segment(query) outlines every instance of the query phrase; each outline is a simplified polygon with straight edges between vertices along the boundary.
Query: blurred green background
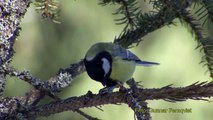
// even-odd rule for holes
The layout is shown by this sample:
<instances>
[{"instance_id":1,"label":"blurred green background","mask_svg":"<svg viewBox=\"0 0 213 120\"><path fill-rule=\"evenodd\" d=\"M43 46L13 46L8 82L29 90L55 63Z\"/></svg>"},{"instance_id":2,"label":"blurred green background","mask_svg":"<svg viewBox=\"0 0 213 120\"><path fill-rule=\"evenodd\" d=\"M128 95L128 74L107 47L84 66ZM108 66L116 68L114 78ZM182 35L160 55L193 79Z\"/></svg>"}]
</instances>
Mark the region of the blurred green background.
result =
<instances>
[{"instance_id":1,"label":"blurred green background","mask_svg":"<svg viewBox=\"0 0 213 120\"><path fill-rule=\"evenodd\" d=\"M16 42L15 47L16 53L12 62L13 66L21 70L28 70L36 77L46 80L55 74L60 68L64 68L78 61L84 57L85 53L92 44L103 41L113 41L114 37L119 35L122 30L123 26L115 25L113 20L119 17L112 15L116 7L110 6L103 7L97 4L99 1L86 1L80 0L76 1L60 0L61 7L61 24L57 24L53 23L49 20L42 20L39 14L35 12L35 6L31 5L26 14L21 25L22 29L20 36ZM178 20L176 20L177 26L166 26L146 36L139 46L130 50L144 60L159 62L162 65L153 67L138 67L133 77L138 81L142 81L143 86L146 88L159 88L171 84L176 87L189 85L197 81L206 81L210 79L207 67L199 63L201 60L202 55L199 50L195 50L197 44L189 30L180 24ZM172 119L177 120L185 120L194 119L199 120L203 119L208 120L212 119L213 115L212 113L213 109L211 102L188 100L185 102L172 103L161 100L155 100L151 101L147 101L149 107L155 109L180 108L178 109L191 108L193 113L187 113L183 114L179 113L151 113L153 120L168 120ZM101 107L104 111L103 112L95 108L81 109L85 112L95 117L105 120L117 119L130 120L134 119L133 111L126 105L105 105ZM75 79L71 86L64 89L65 90L57 95L64 98L83 95L89 90L96 94L103 86L101 84L92 80L84 73ZM24 95L25 92L30 90L31 86L26 83L14 78L8 78L6 89L5 96L11 96ZM42 117L37 119L42 120L65 120L76 119L83 120L84 118L77 113L69 112L65 112L47 117ZM142 5L144 10L146 11L150 9L148 5Z\"/></svg>"}]
</instances>

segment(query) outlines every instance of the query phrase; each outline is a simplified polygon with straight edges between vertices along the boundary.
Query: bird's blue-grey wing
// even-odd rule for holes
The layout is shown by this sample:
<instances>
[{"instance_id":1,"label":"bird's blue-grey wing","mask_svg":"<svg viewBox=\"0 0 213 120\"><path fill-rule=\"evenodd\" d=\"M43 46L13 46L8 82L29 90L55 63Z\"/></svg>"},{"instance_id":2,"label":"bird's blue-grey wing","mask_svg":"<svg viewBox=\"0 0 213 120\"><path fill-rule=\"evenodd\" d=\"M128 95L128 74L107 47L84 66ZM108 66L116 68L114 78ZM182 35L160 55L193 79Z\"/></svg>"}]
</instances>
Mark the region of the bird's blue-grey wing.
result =
<instances>
[{"instance_id":1,"label":"bird's blue-grey wing","mask_svg":"<svg viewBox=\"0 0 213 120\"><path fill-rule=\"evenodd\" d=\"M123 60L134 61L135 61L137 65L149 66L154 65L159 65L159 63L154 62L144 61L140 59L134 54L130 51L126 49L120 48L116 48L118 49L113 52L115 55L116 56L117 55L123 59Z\"/></svg>"}]
</instances>

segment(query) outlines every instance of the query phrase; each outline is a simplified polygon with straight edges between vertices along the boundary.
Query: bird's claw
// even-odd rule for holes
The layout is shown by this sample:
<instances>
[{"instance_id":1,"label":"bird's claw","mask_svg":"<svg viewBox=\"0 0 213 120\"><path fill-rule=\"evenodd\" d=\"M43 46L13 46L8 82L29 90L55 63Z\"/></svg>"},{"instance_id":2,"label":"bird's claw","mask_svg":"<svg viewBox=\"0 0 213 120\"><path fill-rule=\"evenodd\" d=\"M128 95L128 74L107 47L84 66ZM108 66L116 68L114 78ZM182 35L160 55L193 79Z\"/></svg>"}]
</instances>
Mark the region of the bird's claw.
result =
<instances>
[{"instance_id":1,"label":"bird's claw","mask_svg":"<svg viewBox=\"0 0 213 120\"><path fill-rule=\"evenodd\" d=\"M114 88L116 87L114 86L112 87L106 87L99 90L99 94L101 95L110 94L112 93Z\"/></svg>"}]
</instances>

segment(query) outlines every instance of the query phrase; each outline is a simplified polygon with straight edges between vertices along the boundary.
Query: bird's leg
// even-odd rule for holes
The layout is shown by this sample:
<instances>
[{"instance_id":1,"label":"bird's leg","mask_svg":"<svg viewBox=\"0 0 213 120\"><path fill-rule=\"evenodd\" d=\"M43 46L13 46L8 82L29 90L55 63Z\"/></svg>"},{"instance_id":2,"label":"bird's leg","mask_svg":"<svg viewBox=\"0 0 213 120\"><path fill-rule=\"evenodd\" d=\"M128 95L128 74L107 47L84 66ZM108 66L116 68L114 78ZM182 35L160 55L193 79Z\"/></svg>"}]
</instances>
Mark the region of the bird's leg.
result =
<instances>
[{"instance_id":1,"label":"bird's leg","mask_svg":"<svg viewBox=\"0 0 213 120\"><path fill-rule=\"evenodd\" d=\"M124 87L122 82L119 81L117 82L119 87L119 91L124 92L128 91L126 90L128 89Z\"/></svg>"},{"instance_id":2,"label":"bird's leg","mask_svg":"<svg viewBox=\"0 0 213 120\"><path fill-rule=\"evenodd\" d=\"M129 88L133 89L138 88L138 86L142 87L144 86L140 85L140 82L135 82L134 78L129 79L126 83L131 87Z\"/></svg>"},{"instance_id":3,"label":"bird's leg","mask_svg":"<svg viewBox=\"0 0 213 120\"><path fill-rule=\"evenodd\" d=\"M126 89L123 85L123 83L117 80L113 80L115 81L115 85L109 87L105 87L105 88L99 90L99 94L101 95L106 94L111 94L115 88L121 88L118 90L122 91L126 91Z\"/></svg>"}]
</instances>

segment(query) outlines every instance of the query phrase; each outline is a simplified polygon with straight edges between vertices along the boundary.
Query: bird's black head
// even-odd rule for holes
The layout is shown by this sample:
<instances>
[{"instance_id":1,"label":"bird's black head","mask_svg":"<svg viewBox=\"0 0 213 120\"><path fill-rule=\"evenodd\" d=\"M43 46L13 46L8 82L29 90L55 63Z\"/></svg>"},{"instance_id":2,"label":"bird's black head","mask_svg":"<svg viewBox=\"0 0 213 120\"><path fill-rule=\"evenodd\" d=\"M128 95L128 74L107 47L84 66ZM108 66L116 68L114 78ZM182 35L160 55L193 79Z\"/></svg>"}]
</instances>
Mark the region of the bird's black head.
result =
<instances>
[{"instance_id":1,"label":"bird's black head","mask_svg":"<svg viewBox=\"0 0 213 120\"><path fill-rule=\"evenodd\" d=\"M106 81L109 77L111 73L112 69L112 59L111 55L107 52L105 51L103 51L98 54L92 59L91 60L87 60L85 57L84 61L85 67L88 74L92 79L100 82L105 86L107 84Z\"/></svg>"}]
</instances>

